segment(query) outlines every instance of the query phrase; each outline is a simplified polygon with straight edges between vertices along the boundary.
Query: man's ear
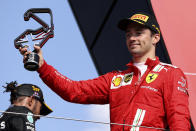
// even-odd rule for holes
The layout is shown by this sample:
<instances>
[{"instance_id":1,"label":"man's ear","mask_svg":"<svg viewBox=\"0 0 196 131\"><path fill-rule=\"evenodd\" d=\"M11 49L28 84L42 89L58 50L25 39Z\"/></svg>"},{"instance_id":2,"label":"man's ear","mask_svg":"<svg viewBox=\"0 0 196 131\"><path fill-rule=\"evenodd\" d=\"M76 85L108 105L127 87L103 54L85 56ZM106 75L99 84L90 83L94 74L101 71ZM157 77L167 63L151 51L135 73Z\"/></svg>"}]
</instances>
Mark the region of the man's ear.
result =
<instances>
[{"instance_id":1,"label":"man's ear","mask_svg":"<svg viewBox=\"0 0 196 131\"><path fill-rule=\"evenodd\" d=\"M155 45L159 42L160 38L160 34L154 34L153 37L152 44Z\"/></svg>"}]
</instances>

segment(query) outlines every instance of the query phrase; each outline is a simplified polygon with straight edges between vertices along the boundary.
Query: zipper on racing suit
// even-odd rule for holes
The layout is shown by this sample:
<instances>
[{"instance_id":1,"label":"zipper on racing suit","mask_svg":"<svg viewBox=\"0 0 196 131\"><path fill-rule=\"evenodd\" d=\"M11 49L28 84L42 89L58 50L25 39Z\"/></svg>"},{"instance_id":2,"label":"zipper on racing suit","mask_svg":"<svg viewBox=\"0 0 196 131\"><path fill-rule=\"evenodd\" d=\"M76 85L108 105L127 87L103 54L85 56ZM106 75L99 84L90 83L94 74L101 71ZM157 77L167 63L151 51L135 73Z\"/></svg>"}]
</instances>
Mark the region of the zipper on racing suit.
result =
<instances>
[{"instance_id":1,"label":"zipper on racing suit","mask_svg":"<svg viewBox=\"0 0 196 131\"><path fill-rule=\"evenodd\" d=\"M141 73L139 69L138 68L138 72L139 76L138 74L138 80L135 82L134 87L134 88L138 88L136 87L139 86L141 82ZM124 123L123 127L123 131L125 131L125 120L126 118L123 119L123 125ZM137 67L136 66L136 68L137 68ZM128 114L129 114L129 113L128 112Z\"/></svg>"},{"instance_id":2,"label":"zipper on racing suit","mask_svg":"<svg viewBox=\"0 0 196 131\"><path fill-rule=\"evenodd\" d=\"M123 124L125 124L125 118L123 121ZM124 126L126 125L123 125L123 131L124 131Z\"/></svg>"}]
</instances>

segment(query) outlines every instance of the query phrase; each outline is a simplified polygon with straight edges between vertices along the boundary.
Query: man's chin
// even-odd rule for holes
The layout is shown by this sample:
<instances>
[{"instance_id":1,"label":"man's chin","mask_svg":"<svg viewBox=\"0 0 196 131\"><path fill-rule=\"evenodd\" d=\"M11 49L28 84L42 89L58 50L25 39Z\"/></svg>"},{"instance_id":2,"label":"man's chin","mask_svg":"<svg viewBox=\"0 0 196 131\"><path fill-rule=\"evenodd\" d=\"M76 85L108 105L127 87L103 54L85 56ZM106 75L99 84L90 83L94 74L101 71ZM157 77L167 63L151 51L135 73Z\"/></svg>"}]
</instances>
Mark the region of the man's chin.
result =
<instances>
[{"instance_id":1,"label":"man's chin","mask_svg":"<svg viewBox=\"0 0 196 131\"><path fill-rule=\"evenodd\" d=\"M35 116L34 119L36 121L40 119L40 117Z\"/></svg>"},{"instance_id":2,"label":"man's chin","mask_svg":"<svg viewBox=\"0 0 196 131\"><path fill-rule=\"evenodd\" d=\"M141 56L141 52L137 50L131 50L130 52L132 56Z\"/></svg>"}]
</instances>

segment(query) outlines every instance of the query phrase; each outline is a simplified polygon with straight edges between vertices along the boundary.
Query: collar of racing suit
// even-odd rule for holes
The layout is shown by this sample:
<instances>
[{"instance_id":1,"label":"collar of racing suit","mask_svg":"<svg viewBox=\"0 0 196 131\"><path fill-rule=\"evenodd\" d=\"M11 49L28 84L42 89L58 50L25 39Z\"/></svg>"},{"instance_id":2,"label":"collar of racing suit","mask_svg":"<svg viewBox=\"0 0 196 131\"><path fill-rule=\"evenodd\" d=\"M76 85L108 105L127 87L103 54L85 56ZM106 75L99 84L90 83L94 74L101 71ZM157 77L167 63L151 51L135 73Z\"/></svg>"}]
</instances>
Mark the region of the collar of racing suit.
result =
<instances>
[{"instance_id":1,"label":"collar of racing suit","mask_svg":"<svg viewBox=\"0 0 196 131\"><path fill-rule=\"evenodd\" d=\"M154 60L153 60L149 58L146 60L145 65L150 66L148 67L152 67L156 65L160 62L158 57L156 55L156 59ZM133 62L131 60L127 65L128 67L132 67L133 66Z\"/></svg>"}]
</instances>

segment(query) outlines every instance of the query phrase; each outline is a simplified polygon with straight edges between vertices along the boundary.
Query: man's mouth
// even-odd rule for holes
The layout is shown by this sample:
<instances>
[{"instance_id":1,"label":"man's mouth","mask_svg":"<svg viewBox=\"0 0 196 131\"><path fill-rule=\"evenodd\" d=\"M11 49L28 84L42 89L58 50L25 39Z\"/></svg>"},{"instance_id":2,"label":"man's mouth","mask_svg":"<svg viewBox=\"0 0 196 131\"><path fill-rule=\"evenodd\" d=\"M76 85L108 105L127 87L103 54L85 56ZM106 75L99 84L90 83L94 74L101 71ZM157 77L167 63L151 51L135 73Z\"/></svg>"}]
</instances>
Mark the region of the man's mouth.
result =
<instances>
[{"instance_id":1,"label":"man's mouth","mask_svg":"<svg viewBox=\"0 0 196 131\"><path fill-rule=\"evenodd\" d=\"M134 47L139 45L141 44L135 43L131 43L133 44L129 44L129 47L133 48Z\"/></svg>"}]
</instances>

